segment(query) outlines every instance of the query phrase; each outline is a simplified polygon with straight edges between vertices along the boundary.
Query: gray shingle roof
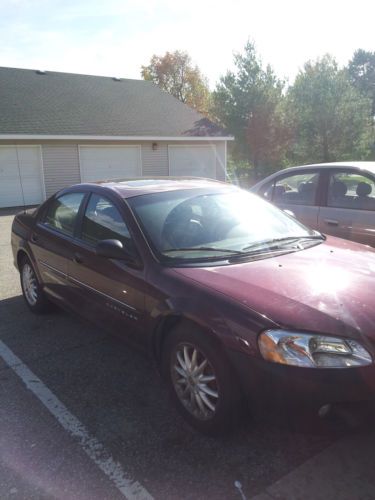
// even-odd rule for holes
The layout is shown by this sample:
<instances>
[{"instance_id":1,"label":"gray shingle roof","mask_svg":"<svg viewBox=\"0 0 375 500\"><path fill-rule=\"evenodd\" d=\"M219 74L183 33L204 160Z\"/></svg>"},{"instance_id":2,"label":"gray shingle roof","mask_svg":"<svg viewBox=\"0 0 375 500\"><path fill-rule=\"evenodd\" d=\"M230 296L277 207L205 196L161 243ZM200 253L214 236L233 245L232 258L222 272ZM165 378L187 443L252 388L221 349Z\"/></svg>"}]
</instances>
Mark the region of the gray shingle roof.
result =
<instances>
[{"instance_id":1,"label":"gray shingle roof","mask_svg":"<svg viewBox=\"0 0 375 500\"><path fill-rule=\"evenodd\" d=\"M118 82L113 78L54 72L48 72L41 74L34 70L7 68L0 68L0 134L66 135L123 136L156 136L160 137L197 136L226 136L226 132L149 81L122 79Z\"/></svg>"}]
</instances>

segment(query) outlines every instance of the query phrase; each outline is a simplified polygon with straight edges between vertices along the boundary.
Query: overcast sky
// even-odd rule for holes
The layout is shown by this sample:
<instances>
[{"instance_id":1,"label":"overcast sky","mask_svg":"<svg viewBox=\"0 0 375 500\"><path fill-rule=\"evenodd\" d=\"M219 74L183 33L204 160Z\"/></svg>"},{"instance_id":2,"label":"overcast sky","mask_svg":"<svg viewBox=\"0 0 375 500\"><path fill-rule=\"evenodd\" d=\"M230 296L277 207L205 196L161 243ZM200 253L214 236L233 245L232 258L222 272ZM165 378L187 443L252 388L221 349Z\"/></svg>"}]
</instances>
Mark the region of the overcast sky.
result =
<instances>
[{"instance_id":1,"label":"overcast sky","mask_svg":"<svg viewBox=\"0 0 375 500\"><path fill-rule=\"evenodd\" d=\"M248 39L253 40L264 63L270 63L278 75L292 80L305 61L331 52L341 64L346 64L356 48L375 51L375 0L293 0L225 0L92 0L0 0L0 66L28 68L134 78L140 78L140 66L148 63L153 54L163 55L166 51L186 50L201 70L209 79L211 88L233 63L233 53L241 50Z\"/></svg>"}]
</instances>

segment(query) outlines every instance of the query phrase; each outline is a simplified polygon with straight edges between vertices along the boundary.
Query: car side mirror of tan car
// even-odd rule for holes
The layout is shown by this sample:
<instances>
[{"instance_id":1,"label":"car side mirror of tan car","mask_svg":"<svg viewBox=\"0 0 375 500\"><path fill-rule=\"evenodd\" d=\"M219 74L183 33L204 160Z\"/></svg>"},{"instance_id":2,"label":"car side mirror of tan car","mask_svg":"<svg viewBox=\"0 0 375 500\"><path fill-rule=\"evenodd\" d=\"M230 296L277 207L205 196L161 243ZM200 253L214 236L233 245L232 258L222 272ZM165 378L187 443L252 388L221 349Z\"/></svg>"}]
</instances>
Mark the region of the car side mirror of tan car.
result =
<instances>
[{"instance_id":1,"label":"car side mirror of tan car","mask_svg":"<svg viewBox=\"0 0 375 500\"><path fill-rule=\"evenodd\" d=\"M283 211L290 216L294 218L296 218L296 217L293 211L292 211L288 209L284 209Z\"/></svg>"}]
</instances>

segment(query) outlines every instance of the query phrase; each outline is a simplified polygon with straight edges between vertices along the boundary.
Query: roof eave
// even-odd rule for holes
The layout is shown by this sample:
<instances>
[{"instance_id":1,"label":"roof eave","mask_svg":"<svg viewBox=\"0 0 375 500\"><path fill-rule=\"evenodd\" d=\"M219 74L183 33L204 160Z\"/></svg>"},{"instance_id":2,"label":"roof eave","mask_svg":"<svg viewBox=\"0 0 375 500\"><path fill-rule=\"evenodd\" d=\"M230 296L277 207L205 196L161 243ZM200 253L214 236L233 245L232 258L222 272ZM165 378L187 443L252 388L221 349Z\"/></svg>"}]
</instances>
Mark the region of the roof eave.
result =
<instances>
[{"instance_id":1,"label":"roof eave","mask_svg":"<svg viewBox=\"0 0 375 500\"><path fill-rule=\"evenodd\" d=\"M235 137L231 136L116 136L84 135L53 135L31 134L0 134L0 140L54 140L95 141L187 141L185 142L194 141L233 141Z\"/></svg>"}]
</instances>

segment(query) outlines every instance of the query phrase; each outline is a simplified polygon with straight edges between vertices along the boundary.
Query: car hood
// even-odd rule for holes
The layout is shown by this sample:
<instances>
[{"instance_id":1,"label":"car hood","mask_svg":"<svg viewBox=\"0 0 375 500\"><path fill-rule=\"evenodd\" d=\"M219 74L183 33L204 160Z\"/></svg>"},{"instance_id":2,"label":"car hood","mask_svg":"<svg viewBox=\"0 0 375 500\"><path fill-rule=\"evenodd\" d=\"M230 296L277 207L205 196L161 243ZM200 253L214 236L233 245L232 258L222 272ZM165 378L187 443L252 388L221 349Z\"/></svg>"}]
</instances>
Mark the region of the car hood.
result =
<instances>
[{"instance_id":1,"label":"car hood","mask_svg":"<svg viewBox=\"0 0 375 500\"><path fill-rule=\"evenodd\" d=\"M375 249L336 238L330 237L325 242L304 250L264 259L224 266L197 268L177 268L176 272L233 299L254 311L268 318L282 327L358 338L364 335L375 342Z\"/></svg>"}]
</instances>

